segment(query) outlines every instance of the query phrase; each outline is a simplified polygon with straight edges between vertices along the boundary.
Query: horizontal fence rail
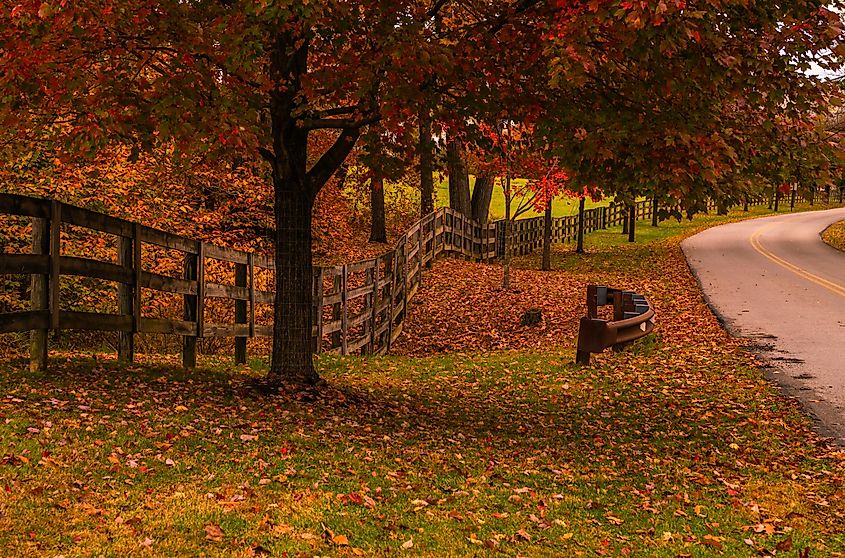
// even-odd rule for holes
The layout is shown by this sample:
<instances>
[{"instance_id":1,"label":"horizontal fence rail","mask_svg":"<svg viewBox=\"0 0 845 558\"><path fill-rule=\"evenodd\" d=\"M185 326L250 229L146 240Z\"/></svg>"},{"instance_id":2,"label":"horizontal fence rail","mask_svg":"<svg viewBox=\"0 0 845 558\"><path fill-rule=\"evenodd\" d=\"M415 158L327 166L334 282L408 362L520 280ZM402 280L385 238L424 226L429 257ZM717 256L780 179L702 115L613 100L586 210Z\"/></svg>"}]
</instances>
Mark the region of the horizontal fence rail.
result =
<instances>
[{"instance_id":1,"label":"horizontal fence rail","mask_svg":"<svg viewBox=\"0 0 845 558\"><path fill-rule=\"evenodd\" d=\"M0 214L31 220L32 240L30 253L0 253L0 275L29 275L31 279L30 310L0 313L0 333L31 331L31 367L42 369L46 366L48 332L66 329L117 332L119 358L133 360L135 335L141 333L181 335L184 366L195 367L198 338L234 338L236 363L245 363L247 338L272 337L272 325L256 320L274 303L275 292L261 288L260 275L264 284L274 285L275 263L265 255L217 246L61 202L12 194L0 194ZM422 283L422 271L443 253L478 261L488 261L503 257L508 243L514 256L528 255L543 246L543 217L515 220L507 240L505 220L483 225L449 208L441 208L416 222L398 238L391 250L375 258L343 265L314 268L314 322L312 326L313 347L317 353L370 354L387 352L402 331L409 303ZM73 276L114 283L117 291L117 311L110 313L84 311L62 307L62 279ZM116 254L112 262L62 253L62 227L75 227L113 237ZM614 203L584 211L584 233L623 224L631 209L627 204ZM143 315L142 298L147 291L175 295L182 298L181 320ZM177 253L181 261L181 276L166 275L144 267L142 254L153 247ZM578 215L552 219L552 243L572 242L578 235ZM206 307L215 300L233 302L233 321L221 324L207 319ZM635 202L636 219L651 219L656 208L650 199ZM209 279L209 270L231 269L227 283ZM750 206L772 202L764 196L750 201ZM716 203L709 203L708 210L716 210Z\"/></svg>"},{"instance_id":2,"label":"horizontal fence rail","mask_svg":"<svg viewBox=\"0 0 845 558\"><path fill-rule=\"evenodd\" d=\"M261 271L274 272L274 261L266 256L209 244L53 200L0 193L0 214L32 219L32 253L23 254L0 254L0 274L31 275L31 310L0 313L0 333L32 331L32 367L44 368L46 361L48 331L75 330L118 332L118 353L122 359L133 360L135 333L169 334L183 336L183 365L195 367L197 339L225 337L235 338L235 355L237 363L246 363L246 338L272 337L272 326L256 323L256 308L274 303L275 292L258 288L255 275ZM495 225L481 225L448 208L442 208L413 224L396 242L392 250L373 259L331 267L314 268L314 307L313 342L316 353L384 353L401 333L409 302L421 284L423 269L444 252L482 261L496 258ZM62 307L61 280L69 275L116 283L119 312L115 313L82 312ZM62 254L61 243L62 226L74 226L116 237L117 263ZM165 319L143 316L141 300L145 289L183 296L183 320ZM179 252L183 261L182 277L166 276L144 268L141 253L151 245ZM234 323L207 322L205 307L210 298L234 301ZM228 285L208 280L206 271L211 261L233 264L234 276Z\"/></svg>"}]
</instances>

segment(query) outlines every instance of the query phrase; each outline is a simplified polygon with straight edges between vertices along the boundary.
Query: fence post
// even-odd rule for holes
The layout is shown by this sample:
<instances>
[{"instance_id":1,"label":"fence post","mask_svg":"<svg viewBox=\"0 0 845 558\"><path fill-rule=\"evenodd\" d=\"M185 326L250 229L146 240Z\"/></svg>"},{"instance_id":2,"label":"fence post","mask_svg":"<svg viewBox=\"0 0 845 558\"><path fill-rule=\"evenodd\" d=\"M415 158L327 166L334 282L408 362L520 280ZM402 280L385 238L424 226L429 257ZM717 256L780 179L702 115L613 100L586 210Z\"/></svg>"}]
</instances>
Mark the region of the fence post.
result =
<instances>
[{"instance_id":1,"label":"fence post","mask_svg":"<svg viewBox=\"0 0 845 558\"><path fill-rule=\"evenodd\" d=\"M249 335L251 338L255 336L255 283L254 260L254 253L250 252L247 256L247 262L249 281Z\"/></svg>"},{"instance_id":2,"label":"fence post","mask_svg":"<svg viewBox=\"0 0 845 558\"><path fill-rule=\"evenodd\" d=\"M342 265L341 290L341 355L348 355L348 308L347 304L348 276L347 265Z\"/></svg>"},{"instance_id":3,"label":"fence post","mask_svg":"<svg viewBox=\"0 0 845 558\"><path fill-rule=\"evenodd\" d=\"M183 336L183 350L182 359L184 368L196 368L197 344L197 339L203 335L203 327L204 285L205 281L204 274L204 243L200 242L198 246L198 254L186 254L183 273L184 279L197 282L197 295L184 295L184 320L195 322L195 335Z\"/></svg>"},{"instance_id":4,"label":"fence post","mask_svg":"<svg viewBox=\"0 0 845 558\"><path fill-rule=\"evenodd\" d=\"M417 287L421 284L423 264L423 258L425 243L423 239L423 223L421 222L416 235L418 244L417 255Z\"/></svg>"},{"instance_id":5,"label":"fence post","mask_svg":"<svg viewBox=\"0 0 845 558\"><path fill-rule=\"evenodd\" d=\"M408 273L409 268L408 263L408 241L407 236L405 236L402 243L403 280L403 301L402 318L403 322L407 318L409 278Z\"/></svg>"},{"instance_id":6,"label":"fence post","mask_svg":"<svg viewBox=\"0 0 845 558\"><path fill-rule=\"evenodd\" d=\"M320 354L322 351L323 327L324 327L323 321L324 291L323 287L324 277L324 270L321 266L315 269L315 277L314 281L315 285L315 310L316 332L315 345L314 349L316 354Z\"/></svg>"},{"instance_id":7,"label":"fence post","mask_svg":"<svg viewBox=\"0 0 845 558\"><path fill-rule=\"evenodd\" d=\"M373 291L371 297L371 301L372 307L370 321L370 354L375 354L377 351L376 335L375 333L377 325L377 308L379 300L379 277L380 257L376 257L374 261L374 266L372 270Z\"/></svg>"},{"instance_id":8,"label":"fence post","mask_svg":"<svg viewBox=\"0 0 845 558\"><path fill-rule=\"evenodd\" d=\"M29 368L31 372L46 371L47 367L48 345L48 329L37 329L30 332L30 361ZM32 274L31 279L31 310L49 312L49 274ZM50 250L50 221L46 218L32 218L32 254L48 255Z\"/></svg>"},{"instance_id":9,"label":"fence post","mask_svg":"<svg viewBox=\"0 0 845 558\"><path fill-rule=\"evenodd\" d=\"M236 365L247 364L247 338L242 336L236 336L234 342L235 351L234 358ZM247 312L247 300L235 299L235 324L246 324L248 319ZM235 263L235 286L247 288L248 264Z\"/></svg>"},{"instance_id":10,"label":"fence post","mask_svg":"<svg viewBox=\"0 0 845 558\"><path fill-rule=\"evenodd\" d=\"M332 290L333 294L337 294L342 296L343 286L343 277L334 272L335 267L333 270L333 283ZM342 319L342 304L339 298L337 303L332 304L332 321L335 322ZM341 347L342 339L342 334L339 329L331 334L331 347L332 349Z\"/></svg>"},{"instance_id":11,"label":"fence post","mask_svg":"<svg viewBox=\"0 0 845 558\"><path fill-rule=\"evenodd\" d=\"M61 240L60 236L62 219L61 212L61 203L52 200L50 214L50 225L49 229L50 233L49 246L50 259L49 280L49 306L50 310L49 315L50 329L54 329L54 334L58 335L59 330L60 300L60 268Z\"/></svg>"},{"instance_id":12,"label":"fence post","mask_svg":"<svg viewBox=\"0 0 845 558\"><path fill-rule=\"evenodd\" d=\"M393 318L393 310L395 299L396 273L396 250L394 247L394 251L386 253L385 274L390 274L390 282L387 284L388 288L388 294L387 316L388 323L386 344L388 352L392 346Z\"/></svg>"},{"instance_id":13,"label":"fence post","mask_svg":"<svg viewBox=\"0 0 845 558\"><path fill-rule=\"evenodd\" d=\"M122 362L134 362L134 345L135 301L134 291L140 288L137 278L136 266L140 266L140 261L135 261L135 253L134 244L141 241L133 235L133 237L119 236L118 241L118 262L124 269L132 271L134 282L130 284L118 283L118 303L120 315L133 315L133 332L118 332L118 360ZM133 232L137 233L133 226Z\"/></svg>"}]
</instances>

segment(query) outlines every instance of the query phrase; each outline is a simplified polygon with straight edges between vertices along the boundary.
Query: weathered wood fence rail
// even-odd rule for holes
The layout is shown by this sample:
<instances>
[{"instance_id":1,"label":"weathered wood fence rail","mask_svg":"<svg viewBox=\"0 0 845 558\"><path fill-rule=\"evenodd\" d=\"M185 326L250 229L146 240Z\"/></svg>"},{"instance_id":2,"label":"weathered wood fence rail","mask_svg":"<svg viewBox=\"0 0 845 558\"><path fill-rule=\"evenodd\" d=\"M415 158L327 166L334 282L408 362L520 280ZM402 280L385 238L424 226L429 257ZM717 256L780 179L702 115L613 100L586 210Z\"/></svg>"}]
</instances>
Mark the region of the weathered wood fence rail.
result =
<instances>
[{"instance_id":1,"label":"weathered wood fence rail","mask_svg":"<svg viewBox=\"0 0 845 558\"><path fill-rule=\"evenodd\" d=\"M0 193L0 215L32 218L32 253L0 255L0 274L31 275L31 309L27 311L0 313L0 333L31 331L31 365L42 370L46 365L49 332L66 329L117 332L119 359L134 359L134 336L138 333L174 334L183 337L183 365L195 367L198 338L235 337L235 358L238 363L247 362L246 339L272 336L272 326L256 323L256 306L274 303L274 293L256 288L256 270L274 271L274 262L265 256L209 244L56 201ZM386 352L401 332L409 302L421 284L422 270L444 251L478 260L496 258L495 225L479 225L448 208L442 208L414 224L397 241L392 251L372 259L333 267L314 268L315 321L313 331L315 351L346 354ZM85 277L116 283L119 312L115 314L73 311L62 307L60 283L65 276ZM117 237L117 263L61 254L61 226L71 225ZM147 317L142 314L142 292L144 288L183 296L183 320L173 320ZM182 253L183 273L181 278L163 275L144 269L141 255L145 245L153 245ZM206 321L205 302L212 298L234 300L234 324L210 323ZM206 269L210 259L234 264L234 276L228 285L206 280Z\"/></svg>"},{"instance_id":2,"label":"weathered wood fence rail","mask_svg":"<svg viewBox=\"0 0 845 558\"><path fill-rule=\"evenodd\" d=\"M65 329L118 332L118 358L129 361L134 358L136 333L172 334L182 336L182 357L185 367L195 367L198 338L234 338L236 363L247 362L247 338L272 336L272 326L256 322L257 308L274 303L274 293L257 287L256 277L261 272L273 284L274 262L266 256L213 245L53 200L0 193L0 215L31 219L32 235L31 253L0 253L0 275L31 275L30 310L0 313L0 333L31 332L31 366L36 370L46 368L49 331L57 332ZM313 340L316 353L363 354L383 353L389 349L401 333L410 302L422 282L422 270L443 252L485 262L505 255L505 222L480 224L448 208L442 208L413 224L387 253L371 259L344 265L314 268L314 309ZM62 308L61 278L70 276L91 278L116 284L118 313L87 312ZM61 230L64 224L116 237L116 261L106 261L62 254ZM510 232L511 255L529 254L542 246L543 218L517 219ZM144 289L182 296L182 319L163 319L142 315L142 296ZM167 276L144 268L142 253L145 247L160 247L182 254L182 277ZM584 211L584 233L621 224L630 213L630 205L613 204ZM211 298L234 301L234 323L217 323L206 321L206 304ZM564 243L577 238L578 216L555 218L552 223L552 243ZM207 280L209 262L222 262L234 268L227 283ZM651 200L635 203L636 220L652 218L654 207Z\"/></svg>"}]
</instances>

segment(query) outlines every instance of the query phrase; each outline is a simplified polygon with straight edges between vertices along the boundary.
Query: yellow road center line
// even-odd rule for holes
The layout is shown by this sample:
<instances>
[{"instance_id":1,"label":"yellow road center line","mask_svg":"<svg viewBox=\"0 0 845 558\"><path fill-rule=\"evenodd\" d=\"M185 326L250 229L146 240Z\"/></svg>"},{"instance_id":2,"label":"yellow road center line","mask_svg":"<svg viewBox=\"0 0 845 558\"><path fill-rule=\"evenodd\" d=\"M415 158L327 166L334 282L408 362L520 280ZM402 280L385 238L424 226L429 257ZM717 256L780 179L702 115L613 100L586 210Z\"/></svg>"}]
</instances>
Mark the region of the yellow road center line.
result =
<instances>
[{"instance_id":1,"label":"yellow road center line","mask_svg":"<svg viewBox=\"0 0 845 558\"><path fill-rule=\"evenodd\" d=\"M776 255L761 244L760 238L763 233L772 228L783 223L772 223L756 230L752 235L750 239L751 246L759 253L777 265L786 269L807 280L841 296L845 297L845 287L816 275Z\"/></svg>"}]
</instances>

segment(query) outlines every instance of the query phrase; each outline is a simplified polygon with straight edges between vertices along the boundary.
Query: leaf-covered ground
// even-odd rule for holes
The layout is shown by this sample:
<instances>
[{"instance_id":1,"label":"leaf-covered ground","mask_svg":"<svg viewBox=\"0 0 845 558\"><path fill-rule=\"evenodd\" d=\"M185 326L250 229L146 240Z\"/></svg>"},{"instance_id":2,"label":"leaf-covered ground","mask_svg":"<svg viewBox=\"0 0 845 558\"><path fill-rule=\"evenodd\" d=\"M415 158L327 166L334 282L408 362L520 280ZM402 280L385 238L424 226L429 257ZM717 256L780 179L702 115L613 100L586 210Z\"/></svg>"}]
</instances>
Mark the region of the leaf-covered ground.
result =
<instances>
[{"instance_id":1,"label":"leaf-covered ground","mask_svg":"<svg viewBox=\"0 0 845 558\"><path fill-rule=\"evenodd\" d=\"M582 287L588 280L638 288L657 306L659 333L623 353L598 355L590 368L572 366L573 328L556 324L521 333L504 320L520 308L484 314L480 297L472 306L480 329L461 333L467 348L430 357L323 358L318 365L332 387L306 394L257 395L248 383L257 372L208 361L204 370L182 374L174 364L120 367L110 360L54 361L50 374L30 375L21 361L5 364L0 375L0 545L8 556L596 556L845 556L845 459L816 438L796 406L762 378L752 357L722 331L701 299L679 249L677 234L708 223L704 221L645 233L657 239L650 244L610 248L620 235L597 238L588 256L555 255L556 273L530 272L531 258L520 261L516 279L525 303L535 284L564 285L548 294L543 307L581 306ZM443 260L430 272L431 284L444 281L496 284L499 268ZM422 291L413 319L448 319L429 306L445 303ZM510 331L540 348L517 351L507 338ZM420 335L404 342L408 354L423 350ZM499 345L481 336L486 328L501 331ZM452 299L445 299L455 314L465 310ZM547 314L547 321L569 319L563 314ZM504 306L511 294L497 293Z\"/></svg>"},{"instance_id":2,"label":"leaf-covered ground","mask_svg":"<svg viewBox=\"0 0 845 558\"><path fill-rule=\"evenodd\" d=\"M842 221L827 228L822 235L823 240L828 244L840 250L845 251L845 221Z\"/></svg>"}]
</instances>

